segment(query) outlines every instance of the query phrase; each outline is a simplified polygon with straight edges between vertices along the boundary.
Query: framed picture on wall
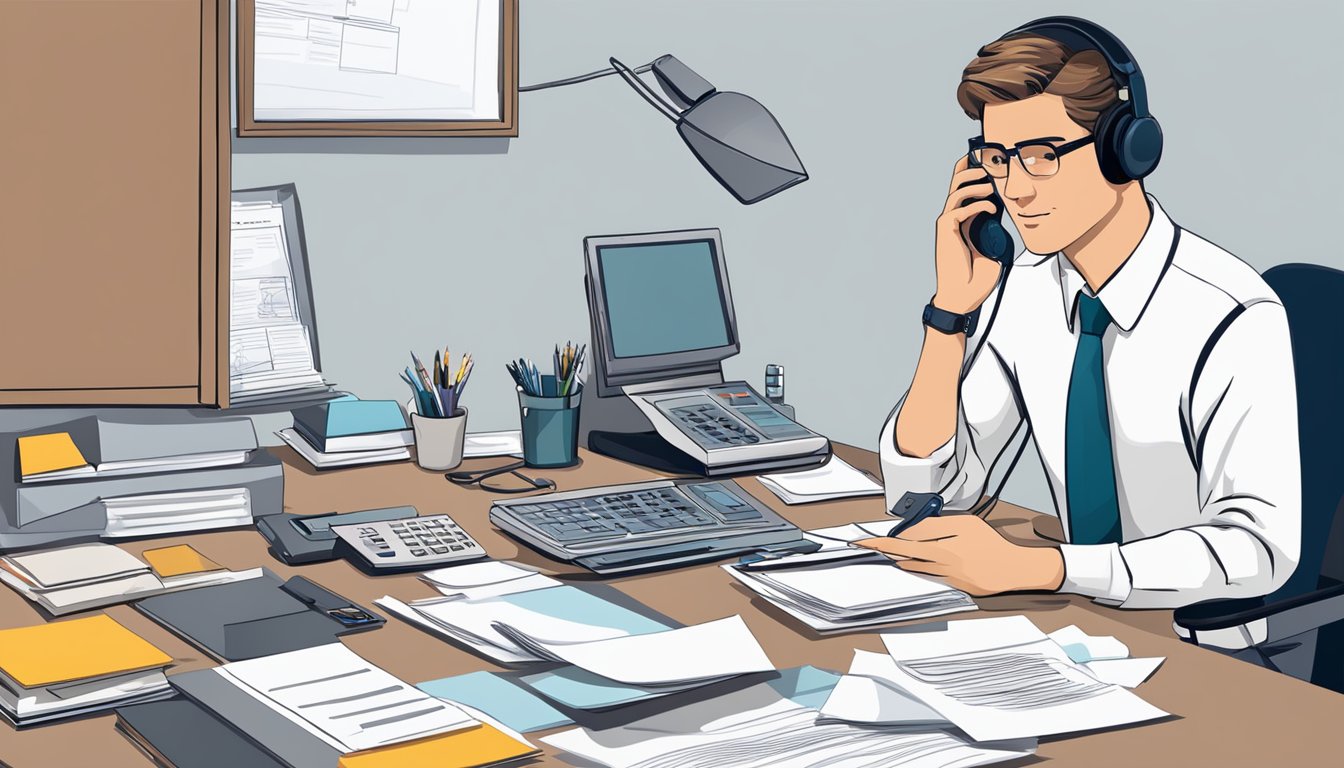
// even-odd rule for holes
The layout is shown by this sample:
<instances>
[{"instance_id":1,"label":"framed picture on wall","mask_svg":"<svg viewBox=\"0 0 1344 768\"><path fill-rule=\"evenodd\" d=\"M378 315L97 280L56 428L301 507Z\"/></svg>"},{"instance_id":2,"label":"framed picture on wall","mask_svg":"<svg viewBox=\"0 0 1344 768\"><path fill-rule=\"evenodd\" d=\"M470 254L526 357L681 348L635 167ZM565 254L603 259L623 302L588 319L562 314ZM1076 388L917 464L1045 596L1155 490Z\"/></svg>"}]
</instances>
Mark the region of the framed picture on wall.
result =
<instances>
[{"instance_id":1,"label":"framed picture on wall","mask_svg":"<svg viewBox=\"0 0 1344 768\"><path fill-rule=\"evenodd\" d=\"M518 79L518 0L237 0L237 99L239 136L517 136Z\"/></svg>"}]
</instances>

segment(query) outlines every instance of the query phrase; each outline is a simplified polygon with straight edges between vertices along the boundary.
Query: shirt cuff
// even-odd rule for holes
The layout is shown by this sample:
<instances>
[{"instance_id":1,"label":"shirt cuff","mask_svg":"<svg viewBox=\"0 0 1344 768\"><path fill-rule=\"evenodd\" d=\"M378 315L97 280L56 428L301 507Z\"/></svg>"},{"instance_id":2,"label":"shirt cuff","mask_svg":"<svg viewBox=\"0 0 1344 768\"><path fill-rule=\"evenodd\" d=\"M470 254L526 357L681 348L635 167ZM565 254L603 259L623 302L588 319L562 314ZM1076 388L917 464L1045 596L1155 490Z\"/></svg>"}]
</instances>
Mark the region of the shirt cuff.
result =
<instances>
[{"instance_id":1,"label":"shirt cuff","mask_svg":"<svg viewBox=\"0 0 1344 768\"><path fill-rule=\"evenodd\" d=\"M1127 599L1131 590L1131 581L1118 544L1077 545L1061 544L1060 549L1065 569L1064 579L1059 591L1083 595L1109 605L1120 605Z\"/></svg>"}]
</instances>

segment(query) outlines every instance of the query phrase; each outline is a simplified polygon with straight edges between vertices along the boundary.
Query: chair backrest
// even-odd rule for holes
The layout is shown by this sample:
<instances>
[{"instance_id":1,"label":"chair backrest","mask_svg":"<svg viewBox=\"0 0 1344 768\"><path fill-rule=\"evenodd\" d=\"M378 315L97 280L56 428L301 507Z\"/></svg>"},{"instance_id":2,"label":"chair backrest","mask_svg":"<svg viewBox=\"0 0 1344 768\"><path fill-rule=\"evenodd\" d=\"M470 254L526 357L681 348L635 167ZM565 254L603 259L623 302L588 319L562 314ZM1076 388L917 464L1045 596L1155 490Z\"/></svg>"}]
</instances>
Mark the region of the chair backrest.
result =
<instances>
[{"instance_id":1,"label":"chair backrest","mask_svg":"<svg viewBox=\"0 0 1344 768\"><path fill-rule=\"evenodd\" d=\"M1297 390L1302 481L1302 523L1301 556L1296 572L1272 598L1288 597L1316 590L1323 569L1327 543L1344 495L1344 271L1313 264L1283 264L1270 269L1262 275L1286 308L1290 331Z\"/></svg>"}]
</instances>

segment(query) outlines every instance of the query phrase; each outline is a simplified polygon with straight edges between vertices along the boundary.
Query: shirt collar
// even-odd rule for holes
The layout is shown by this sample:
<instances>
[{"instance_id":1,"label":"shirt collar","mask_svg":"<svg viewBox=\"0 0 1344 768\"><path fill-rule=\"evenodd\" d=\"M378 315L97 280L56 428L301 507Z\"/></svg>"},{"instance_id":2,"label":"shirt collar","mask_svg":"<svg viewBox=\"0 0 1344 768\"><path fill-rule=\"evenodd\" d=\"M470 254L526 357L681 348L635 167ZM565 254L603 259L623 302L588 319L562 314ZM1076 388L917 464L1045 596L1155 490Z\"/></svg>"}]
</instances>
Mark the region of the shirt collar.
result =
<instances>
[{"instance_id":1,"label":"shirt collar","mask_svg":"<svg viewBox=\"0 0 1344 768\"><path fill-rule=\"evenodd\" d=\"M1151 213L1150 223L1138 246L1096 294L1118 327L1128 333L1137 324L1167 267L1172 257L1176 226L1165 213L1153 196L1147 195ZM1093 295L1084 278L1063 253L1059 252L1055 256L1055 268L1060 285L1065 319L1071 333L1074 328L1074 311L1078 294L1083 291Z\"/></svg>"}]
</instances>

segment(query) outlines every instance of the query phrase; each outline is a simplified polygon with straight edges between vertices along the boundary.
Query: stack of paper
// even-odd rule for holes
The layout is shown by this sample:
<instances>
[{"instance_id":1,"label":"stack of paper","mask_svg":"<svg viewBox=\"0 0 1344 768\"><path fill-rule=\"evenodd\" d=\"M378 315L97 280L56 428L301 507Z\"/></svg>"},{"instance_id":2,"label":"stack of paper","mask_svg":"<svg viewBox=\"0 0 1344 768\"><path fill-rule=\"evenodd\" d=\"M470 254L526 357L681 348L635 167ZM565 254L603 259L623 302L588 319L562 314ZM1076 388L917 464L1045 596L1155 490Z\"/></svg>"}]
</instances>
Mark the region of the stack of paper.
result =
<instances>
[{"instance_id":1,"label":"stack of paper","mask_svg":"<svg viewBox=\"0 0 1344 768\"><path fill-rule=\"evenodd\" d=\"M146 551L150 565L115 546L103 543L89 543L0 557L0 580L53 615L61 615L195 587L239 581L261 576L261 568L237 572L225 570L202 557L188 546ZM191 567L193 553L198 566Z\"/></svg>"},{"instance_id":2,"label":"stack of paper","mask_svg":"<svg viewBox=\"0 0 1344 768\"><path fill-rule=\"evenodd\" d=\"M180 492L114 497L103 500L107 516L107 525L103 535L109 537L164 535L198 530L247 525L254 523L248 488L227 488Z\"/></svg>"},{"instance_id":3,"label":"stack of paper","mask_svg":"<svg viewBox=\"0 0 1344 768\"><path fill-rule=\"evenodd\" d=\"M498 625L506 625L524 635L562 642L584 642L666 630L666 625L572 586L558 586L477 599L466 598L456 595L414 601L408 604L387 595L377 600L376 604L408 621L500 663L510 664L544 661L548 659L524 647L499 631Z\"/></svg>"},{"instance_id":4,"label":"stack of paper","mask_svg":"<svg viewBox=\"0 0 1344 768\"><path fill-rule=\"evenodd\" d=\"M410 449L405 446L371 450L326 452L320 451L312 445L301 435L292 428L285 428L274 433L315 468L323 469L408 460L411 456Z\"/></svg>"},{"instance_id":5,"label":"stack of paper","mask_svg":"<svg viewBox=\"0 0 1344 768\"><path fill-rule=\"evenodd\" d=\"M420 579L431 585L445 596L480 599L560 586L561 582L532 570L505 561L487 561L435 569L421 574Z\"/></svg>"},{"instance_id":6,"label":"stack of paper","mask_svg":"<svg viewBox=\"0 0 1344 768\"><path fill-rule=\"evenodd\" d=\"M929 707L899 688L893 681L895 677L895 663L889 655L856 650L849 673L841 677L820 709L819 722L838 722L914 729L951 728L951 723Z\"/></svg>"},{"instance_id":7,"label":"stack of paper","mask_svg":"<svg viewBox=\"0 0 1344 768\"><path fill-rule=\"evenodd\" d=\"M791 505L845 498L883 495L884 488L872 478L833 455L826 464L820 467L803 471L759 476L760 483L787 504Z\"/></svg>"},{"instance_id":8,"label":"stack of paper","mask_svg":"<svg viewBox=\"0 0 1344 768\"><path fill-rule=\"evenodd\" d=\"M900 765L916 768L964 768L1024 757L1035 749L1034 739L979 746L949 732L934 730L913 733L816 722L817 710L786 700L765 684L666 712L627 725L598 732L578 728L547 737L542 740L588 763L617 768L706 768L729 765L739 768L870 768L874 766Z\"/></svg>"},{"instance_id":9,"label":"stack of paper","mask_svg":"<svg viewBox=\"0 0 1344 768\"><path fill-rule=\"evenodd\" d=\"M877 553L848 557L844 552L821 552L752 564L722 566L729 574L785 612L819 632L841 631L977 609L974 601L965 593L928 578L902 570Z\"/></svg>"},{"instance_id":10,"label":"stack of paper","mask_svg":"<svg viewBox=\"0 0 1344 768\"><path fill-rule=\"evenodd\" d=\"M497 627L501 633L542 659L567 663L588 674L593 685L610 685L640 694L639 701L724 681L738 676L774 670L774 666L741 618L736 615L707 623L651 633L580 642L560 642L544 640L502 624Z\"/></svg>"},{"instance_id":11,"label":"stack of paper","mask_svg":"<svg viewBox=\"0 0 1344 768\"><path fill-rule=\"evenodd\" d=\"M1167 715L1122 687L1100 681L1069 658L1065 651L1023 616L956 621L938 627L883 635L882 639L895 664L884 671L891 684L927 705L976 740L985 741L1041 736L1114 727L1156 719Z\"/></svg>"},{"instance_id":12,"label":"stack of paper","mask_svg":"<svg viewBox=\"0 0 1344 768\"><path fill-rule=\"evenodd\" d=\"M235 407L270 399L323 392L330 388L315 364L309 329L301 319L295 291L305 288L296 284L291 263L282 205L267 201L233 202L231 207L231 294L229 331L230 403Z\"/></svg>"},{"instance_id":13,"label":"stack of paper","mask_svg":"<svg viewBox=\"0 0 1344 768\"><path fill-rule=\"evenodd\" d=\"M519 458L523 456L522 438L520 429L490 432L468 432L465 437L463 454L464 458L503 456L514 456Z\"/></svg>"},{"instance_id":14,"label":"stack of paper","mask_svg":"<svg viewBox=\"0 0 1344 768\"><path fill-rule=\"evenodd\" d=\"M74 716L129 704L170 697L172 692L162 671L173 659L105 614L86 618L0 631L0 710L13 724L24 725Z\"/></svg>"}]
</instances>

